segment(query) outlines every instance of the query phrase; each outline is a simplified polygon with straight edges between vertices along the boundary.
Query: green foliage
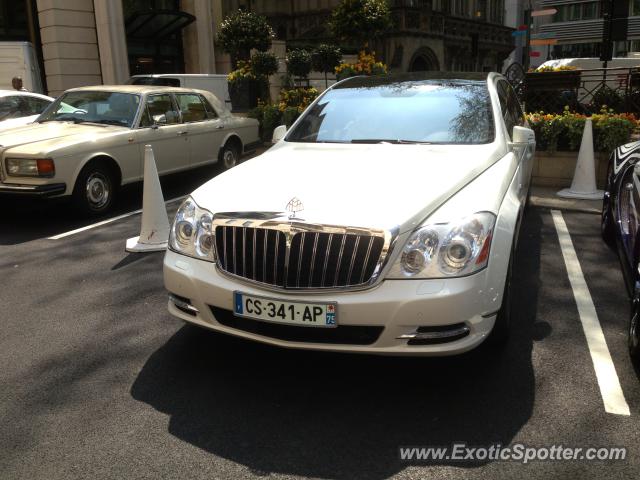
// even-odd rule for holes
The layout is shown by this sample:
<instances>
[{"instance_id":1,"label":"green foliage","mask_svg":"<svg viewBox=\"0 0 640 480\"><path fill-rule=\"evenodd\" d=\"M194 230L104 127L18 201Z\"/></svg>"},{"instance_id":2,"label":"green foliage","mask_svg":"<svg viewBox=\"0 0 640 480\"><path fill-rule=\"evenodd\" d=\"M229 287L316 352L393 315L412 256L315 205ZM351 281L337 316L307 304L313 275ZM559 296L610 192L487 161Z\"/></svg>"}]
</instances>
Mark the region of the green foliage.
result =
<instances>
[{"instance_id":1,"label":"green foliage","mask_svg":"<svg viewBox=\"0 0 640 480\"><path fill-rule=\"evenodd\" d=\"M248 117L257 119L259 122L259 129L260 137L263 142L270 142L273 136L273 132L276 127L282 124L282 114L277 105L269 104L259 104L257 107L248 112Z\"/></svg>"},{"instance_id":2,"label":"green foliage","mask_svg":"<svg viewBox=\"0 0 640 480\"><path fill-rule=\"evenodd\" d=\"M274 34L273 30L267 21L266 17L242 10L238 10L230 15L221 23L217 41L224 51L230 54L235 68L237 59L248 60L250 50L253 49L264 52L270 48Z\"/></svg>"},{"instance_id":3,"label":"green foliage","mask_svg":"<svg viewBox=\"0 0 640 480\"><path fill-rule=\"evenodd\" d=\"M297 119L300 115L300 113L296 107L287 107L284 111L282 115L282 120L285 125L289 128Z\"/></svg>"},{"instance_id":4,"label":"green foliage","mask_svg":"<svg viewBox=\"0 0 640 480\"><path fill-rule=\"evenodd\" d=\"M336 67L336 78L338 82L344 79L358 75L354 67L350 64L342 64L338 67Z\"/></svg>"},{"instance_id":5,"label":"green foliage","mask_svg":"<svg viewBox=\"0 0 640 480\"><path fill-rule=\"evenodd\" d=\"M311 55L308 50L300 49L296 49L288 52L286 58L287 70L290 75L301 78L306 78L311 70Z\"/></svg>"},{"instance_id":6,"label":"green foliage","mask_svg":"<svg viewBox=\"0 0 640 480\"><path fill-rule=\"evenodd\" d=\"M337 38L362 45L367 42L382 35L391 27L391 15L389 6L386 0L343 0L333 11L330 24L332 31Z\"/></svg>"},{"instance_id":7,"label":"green foliage","mask_svg":"<svg viewBox=\"0 0 640 480\"><path fill-rule=\"evenodd\" d=\"M251 58L251 67L252 71L256 77L267 77L278 72L278 59L274 54L267 52L256 52Z\"/></svg>"},{"instance_id":8,"label":"green foliage","mask_svg":"<svg viewBox=\"0 0 640 480\"><path fill-rule=\"evenodd\" d=\"M557 150L568 151L577 151L580 147L586 116L581 114L573 113L566 109L561 115L553 114L535 113L527 115L529 126L536 132L537 149L543 151L545 150L552 153ZM593 123L594 147L595 151L609 152L618 146L629 142L632 134L638 126L638 122L633 114L624 113L618 114L603 109L600 114L595 114L590 117Z\"/></svg>"},{"instance_id":9,"label":"green foliage","mask_svg":"<svg viewBox=\"0 0 640 480\"><path fill-rule=\"evenodd\" d=\"M589 110L596 112L602 110L603 108L608 109L612 109L616 111L621 111L624 104L624 97L607 85L604 85L596 91L593 96L589 105Z\"/></svg>"},{"instance_id":10,"label":"green foliage","mask_svg":"<svg viewBox=\"0 0 640 480\"><path fill-rule=\"evenodd\" d=\"M599 151L610 152L619 146L629 142L635 126L626 118L612 116L597 123L597 127L595 133L595 143Z\"/></svg>"},{"instance_id":11,"label":"green foliage","mask_svg":"<svg viewBox=\"0 0 640 480\"><path fill-rule=\"evenodd\" d=\"M311 57L313 69L316 71L324 73L333 73L335 68L341 63L342 55L340 48L334 45L322 44L313 50Z\"/></svg>"}]
</instances>

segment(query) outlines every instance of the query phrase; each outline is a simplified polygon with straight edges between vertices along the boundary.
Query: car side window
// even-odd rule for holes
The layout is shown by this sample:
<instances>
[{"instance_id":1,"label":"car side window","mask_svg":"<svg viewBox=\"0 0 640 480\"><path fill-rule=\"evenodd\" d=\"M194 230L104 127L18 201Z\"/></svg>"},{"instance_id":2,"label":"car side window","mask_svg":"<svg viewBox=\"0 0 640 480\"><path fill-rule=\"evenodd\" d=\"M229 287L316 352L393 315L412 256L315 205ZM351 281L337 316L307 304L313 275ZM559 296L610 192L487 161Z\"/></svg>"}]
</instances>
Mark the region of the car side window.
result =
<instances>
[{"instance_id":1,"label":"car side window","mask_svg":"<svg viewBox=\"0 0 640 480\"><path fill-rule=\"evenodd\" d=\"M146 121L152 124L165 125L177 124L180 123L180 116L174 105L170 94L158 94L147 97L146 110L149 117ZM142 126L145 120L144 115L140 125Z\"/></svg>"},{"instance_id":2,"label":"car side window","mask_svg":"<svg viewBox=\"0 0 640 480\"><path fill-rule=\"evenodd\" d=\"M19 118L30 114L25 111L25 107L18 96L9 96L0 98L0 121L15 118Z\"/></svg>"},{"instance_id":3,"label":"car side window","mask_svg":"<svg viewBox=\"0 0 640 480\"><path fill-rule=\"evenodd\" d=\"M51 102L47 100L35 97L25 96L24 100L28 106L28 108L30 115L34 115L42 113L50 104Z\"/></svg>"},{"instance_id":4,"label":"car side window","mask_svg":"<svg viewBox=\"0 0 640 480\"><path fill-rule=\"evenodd\" d=\"M209 119L214 119L219 117L217 113L210 103L204 96L200 95L199 96L200 98L205 107L206 112Z\"/></svg>"},{"instance_id":5,"label":"car side window","mask_svg":"<svg viewBox=\"0 0 640 480\"><path fill-rule=\"evenodd\" d=\"M525 119L520 102L512 86L508 82L504 82L507 96L507 105L515 125L521 126L525 126Z\"/></svg>"},{"instance_id":6,"label":"car side window","mask_svg":"<svg viewBox=\"0 0 640 480\"><path fill-rule=\"evenodd\" d=\"M502 116L508 133L509 137L511 137L513 129L514 124L509 104L508 92L505 86L505 82L501 81L497 85L497 89L499 98Z\"/></svg>"},{"instance_id":7,"label":"car side window","mask_svg":"<svg viewBox=\"0 0 640 480\"><path fill-rule=\"evenodd\" d=\"M200 98L197 94L175 94L176 98L182 117L184 123L205 121L208 117L205 107Z\"/></svg>"}]
</instances>

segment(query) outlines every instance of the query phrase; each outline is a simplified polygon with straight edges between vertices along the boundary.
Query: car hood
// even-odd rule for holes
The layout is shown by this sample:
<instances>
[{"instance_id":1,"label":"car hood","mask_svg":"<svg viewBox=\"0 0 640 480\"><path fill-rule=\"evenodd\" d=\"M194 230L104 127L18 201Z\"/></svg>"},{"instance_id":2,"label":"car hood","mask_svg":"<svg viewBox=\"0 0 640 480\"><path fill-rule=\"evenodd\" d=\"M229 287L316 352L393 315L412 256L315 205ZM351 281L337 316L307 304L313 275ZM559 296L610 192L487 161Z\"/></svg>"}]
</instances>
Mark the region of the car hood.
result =
<instances>
[{"instance_id":1,"label":"car hood","mask_svg":"<svg viewBox=\"0 0 640 480\"><path fill-rule=\"evenodd\" d=\"M122 127L101 126L88 124L75 124L71 122L47 122L45 123L35 123L12 129L5 132L0 132L0 146L4 149L12 149L14 153L28 154L46 154L63 147L82 142L90 142L101 136L107 135L115 130L122 131Z\"/></svg>"},{"instance_id":2,"label":"car hood","mask_svg":"<svg viewBox=\"0 0 640 480\"><path fill-rule=\"evenodd\" d=\"M414 228L439 206L505 154L498 144L453 146L378 144L374 145L296 144L283 142L266 153L242 164L207 182L192 194L198 205L215 213L246 212L286 212L287 203L295 197L301 201L304 209L296 215L310 223L386 229L399 228L401 232Z\"/></svg>"},{"instance_id":3,"label":"car hood","mask_svg":"<svg viewBox=\"0 0 640 480\"><path fill-rule=\"evenodd\" d=\"M0 133L8 129L26 125L33 122L37 119L39 115L30 115L32 116L27 116L0 121Z\"/></svg>"}]
</instances>

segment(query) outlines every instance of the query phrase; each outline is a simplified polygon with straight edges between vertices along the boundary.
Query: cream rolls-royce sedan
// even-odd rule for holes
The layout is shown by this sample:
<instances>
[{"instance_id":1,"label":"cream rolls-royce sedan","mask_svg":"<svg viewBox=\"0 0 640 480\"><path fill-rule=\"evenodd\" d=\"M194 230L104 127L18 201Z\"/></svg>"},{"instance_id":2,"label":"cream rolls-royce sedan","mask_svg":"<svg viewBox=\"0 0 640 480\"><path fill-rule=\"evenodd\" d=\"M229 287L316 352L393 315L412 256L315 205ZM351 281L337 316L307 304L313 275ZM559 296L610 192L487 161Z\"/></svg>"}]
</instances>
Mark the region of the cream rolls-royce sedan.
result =
<instances>
[{"instance_id":1,"label":"cream rolls-royce sedan","mask_svg":"<svg viewBox=\"0 0 640 480\"><path fill-rule=\"evenodd\" d=\"M144 146L152 145L159 174L163 175L221 161L224 170L234 167L243 153L258 143L258 121L233 116L211 92L189 89L147 86L95 86L70 89L55 100L32 124L0 133L0 193L43 196L48 197L71 196L79 208L89 214L103 213L112 206L119 187L142 179Z\"/></svg>"},{"instance_id":2,"label":"cream rolls-royce sedan","mask_svg":"<svg viewBox=\"0 0 640 480\"><path fill-rule=\"evenodd\" d=\"M496 73L467 75L426 72L412 75L349 78L335 85L313 102L287 132L279 126L274 133L275 144L270 150L207 182L188 197L176 213L164 262L164 281L169 294L169 313L201 327L279 346L308 349L404 355L454 355L475 348L491 336L497 343L505 341L510 325L512 260L530 183L535 137L527 125L514 91L504 77Z\"/></svg>"}]
</instances>

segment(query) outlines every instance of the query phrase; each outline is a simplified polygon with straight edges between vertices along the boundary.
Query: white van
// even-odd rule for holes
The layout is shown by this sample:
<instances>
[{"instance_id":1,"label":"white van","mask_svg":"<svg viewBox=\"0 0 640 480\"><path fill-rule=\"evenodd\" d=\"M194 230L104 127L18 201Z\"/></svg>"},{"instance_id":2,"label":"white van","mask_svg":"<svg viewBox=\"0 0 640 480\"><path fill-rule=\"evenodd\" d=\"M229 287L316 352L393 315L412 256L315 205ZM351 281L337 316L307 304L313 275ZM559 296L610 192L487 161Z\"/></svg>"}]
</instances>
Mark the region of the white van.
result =
<instances>
[{"instance_id":1,"label":"white van","mask_svg":"<svg viewBox=\"0 0 640 480\"><path fill-rule=\"evenodd\" d=\"M126 83L136 85L152 85L178 87L203 90L211 92L219 99L225 103L227 108L231 111L231 101L228 90L227 75L223 74L150 74L146 75L133 75Z\"/></svg>"},{"instance_id":2,"label":"white van","mask_svg":"<svg viewBox=\"0 0 640 480\"><path fill-rule=\"evenodd\" d=\"M30 92L43 93L43 88L38 61L32 44L28 42L0 42L0 89L12 90L12 79L17 76L22 77L23 83L23 87Z\"/></svg>"}]
</instances>

